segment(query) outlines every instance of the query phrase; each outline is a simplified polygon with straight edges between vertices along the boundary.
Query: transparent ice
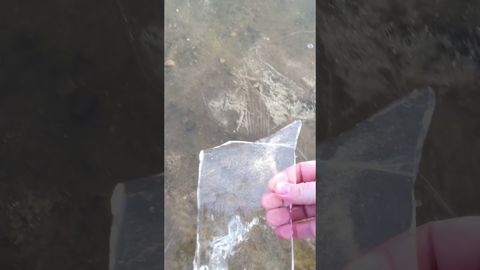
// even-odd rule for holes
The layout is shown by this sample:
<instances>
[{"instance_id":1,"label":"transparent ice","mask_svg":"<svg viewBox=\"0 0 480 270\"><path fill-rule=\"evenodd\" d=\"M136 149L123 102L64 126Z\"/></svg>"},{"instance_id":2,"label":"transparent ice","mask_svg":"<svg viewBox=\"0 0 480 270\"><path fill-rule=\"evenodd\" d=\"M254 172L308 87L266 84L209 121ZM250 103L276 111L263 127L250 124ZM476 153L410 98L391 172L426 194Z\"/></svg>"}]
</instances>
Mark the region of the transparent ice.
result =
<instances>
[{"instance_id":1,"label":"transparent ice","mask_svg":"<svg viewBox=\"0 0 480 270\"><path fill-rule=\"evenodd\" d=\"M197 197L198 203L197 236L195 259L193 265L195 269L207 270L222 269L293 269L293 242L279 239L274 235L274 230L267 225L264 218L265 212L261 205L261 197L267 190L268 180L274 175L284 169L295 164L295 149L301 126L301 121L295 121L274 134L256 142L231 141L217 147L201 151L200 158Z\"/></svg>"}]
</instances>

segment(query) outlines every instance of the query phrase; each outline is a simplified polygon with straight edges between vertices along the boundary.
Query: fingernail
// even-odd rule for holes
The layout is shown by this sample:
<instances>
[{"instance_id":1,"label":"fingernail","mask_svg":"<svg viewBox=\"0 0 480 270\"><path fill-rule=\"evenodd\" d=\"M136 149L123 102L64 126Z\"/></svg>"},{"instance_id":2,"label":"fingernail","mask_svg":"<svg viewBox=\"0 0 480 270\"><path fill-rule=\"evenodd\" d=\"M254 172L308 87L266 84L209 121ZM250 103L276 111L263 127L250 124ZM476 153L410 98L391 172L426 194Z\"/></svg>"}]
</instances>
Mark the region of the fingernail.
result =
<instances>
[{"instance_id":1,"label":"fingernail","mask_svg":"<svg viewBox=\"0 0 480 270\"><path fill-rule=\"evenodd\" d=\"M288 194L290 190L290 186L287 184L283 182L281 182L276 184L276 192L282 195L286 195Z\"/></svg>"},{"instance_id":2,"label":"fingernail","mask_svg":"<svg viewBox=\"0 0 480 270\"><path fill-rule=\"evenodd\" d=\"M274 181L279 182L287 182L288 179L286 174L283 172L281 172L277 174L274 177Z\"/></svg>"}]
</instances>

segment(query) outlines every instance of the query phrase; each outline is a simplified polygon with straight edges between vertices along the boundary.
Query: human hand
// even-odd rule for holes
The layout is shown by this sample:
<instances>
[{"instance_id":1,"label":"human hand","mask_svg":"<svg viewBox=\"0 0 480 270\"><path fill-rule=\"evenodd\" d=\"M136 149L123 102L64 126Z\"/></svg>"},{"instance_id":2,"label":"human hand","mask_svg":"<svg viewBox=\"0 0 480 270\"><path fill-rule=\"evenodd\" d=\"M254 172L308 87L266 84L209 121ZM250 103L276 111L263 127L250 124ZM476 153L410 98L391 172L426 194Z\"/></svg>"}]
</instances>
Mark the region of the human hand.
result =
<instances>
[{"instance_id":1,"label":"human hand","mask_svg":"<svg viewBox=\"0 0 480 270\"><path fill-rule=\"evenodd\" d=\"M416 263L419 270L448 270L453 269L472 270L476 270L480 269L480 217L463 217L458 218L428 223L417 228L416 233L408 233L402 234L381 245L362 257L353 261L346 269L351 270L362 270L364 269L373 270L414 269ZM416 250L418 263L411 259L411 241L416 241Z\"/></svg>"},{"instance_id":2,"label":"human hand","mask_svg":"<svg viewBox=\"0 0 480 270\"><path fill-rule=\"evenodd\" d=\"M268 186L270 192L264 194L261 201L263 206L266 210L266 217L267 223L274 227L277 236L285 239L289 239L293 236L295 238L314 238L316 230L315 222L316 210L315 202L316 196L316 161L307 161L288 168L277 174L269 181ZM290 212L290 205L293 206Z\"/></svg>"}]
</instances>

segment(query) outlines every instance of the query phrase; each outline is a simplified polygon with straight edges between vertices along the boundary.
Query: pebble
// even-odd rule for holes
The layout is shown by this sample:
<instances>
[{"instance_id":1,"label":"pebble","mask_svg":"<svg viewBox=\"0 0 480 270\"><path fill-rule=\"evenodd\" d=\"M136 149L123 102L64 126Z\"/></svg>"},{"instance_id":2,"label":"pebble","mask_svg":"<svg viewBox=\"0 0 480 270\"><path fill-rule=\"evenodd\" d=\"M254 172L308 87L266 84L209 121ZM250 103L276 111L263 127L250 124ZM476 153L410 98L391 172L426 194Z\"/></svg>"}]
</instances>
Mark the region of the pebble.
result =
<instances>
[{"instance_id":1,"label":"pebble","mask_svg":"<svg viewBox=\"0 0 480 270\"><path fill-rule=\"evenodd\" d=\"M174 60L170 59L169 59L165 61L164 65L167 67L172 67L176 65L174 64L176 64Z\"/></svg>"},{"instance_id":2,"label":"pebble","mask_svg":"<svg viewBox=\"0 0 480 270\"><path fill-rule=\"evenodd\" d=\"M219 61L222 65L223 64L227 61L223 58L220 58Z\"/></svg>"}]
</instances>

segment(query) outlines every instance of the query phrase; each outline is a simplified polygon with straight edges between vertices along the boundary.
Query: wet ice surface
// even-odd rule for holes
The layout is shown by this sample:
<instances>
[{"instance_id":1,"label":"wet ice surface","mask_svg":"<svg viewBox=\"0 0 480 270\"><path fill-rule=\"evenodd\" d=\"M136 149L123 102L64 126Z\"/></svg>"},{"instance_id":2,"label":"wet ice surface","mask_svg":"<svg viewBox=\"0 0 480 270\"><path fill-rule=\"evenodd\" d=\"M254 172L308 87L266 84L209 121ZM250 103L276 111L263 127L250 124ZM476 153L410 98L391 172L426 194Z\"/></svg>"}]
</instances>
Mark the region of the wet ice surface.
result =
<instances>
[{"instance_id":1,"label":"wet ice surface","mask_svg":"<svg viewBox=\"0 0 480 270\"><path fill-rule=\"evenodd\" d=\"M317 238L322 247L319 252L319 269L343 269L351 260L390 239L402 233L415 230L415 205L413 195L414 185L421 157L424 140L429 128L435 105L435 98L432 89L426 89L419 91L417 90L357 125L351 130L329 141L323 143L317 149L318 182L317 223L320 228ZM406 244L410 247L408 253L402 254L404 269L416 269L415 237ZM405 252L396 250L390 252Z\"/></svg>"},{"instance_id":2,"label":"wet ice surface","mask_svg":"<svg viewBox=\"0 0 480 270\"><path fill-rule=\"evenodd\" d=\"M199 176L198 183L198 208L196 252L194 264L194 269L210 270L217 269L293 269L291 243L277 238L271 228L266 224L264 216L265 212L261 205L261 197L267 190L268 180L274 175L284 169L295 164L295 150L301 126L301 121L296 121L272 135L257 142L228 142L212 149L203 150L200 154Z\"/></svg>"},{"instance_id":3,"label":"wet ice surface","mask_svg":"<svg viewBox=\"0 0 480 270\"><path fill-rule=\"evenodd\" d=\"M165 65L165 125L165 197L165 259L165 267L169 269L191 269L194 256L196 233L196 199L198 156L200 150L210 148L230 140L253 141L266 136L296 119L301 119L304 123L298 144L297 153L298 161L313 159L315 146L315 51L308 48L308 44L315 44L314 22L315 2L310 0L294 1L183 1L166 1L165 36L165 62L159 63ZM315 262L312 243L300 241L295 245L304 257L296 269L312 269ZM148 45L155 41L155 27L144 28L142 37L147 37L144 50L154 55L155 51Z\"/></svg>"}]
</instances>

